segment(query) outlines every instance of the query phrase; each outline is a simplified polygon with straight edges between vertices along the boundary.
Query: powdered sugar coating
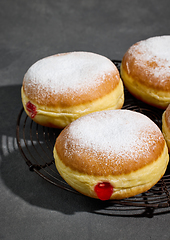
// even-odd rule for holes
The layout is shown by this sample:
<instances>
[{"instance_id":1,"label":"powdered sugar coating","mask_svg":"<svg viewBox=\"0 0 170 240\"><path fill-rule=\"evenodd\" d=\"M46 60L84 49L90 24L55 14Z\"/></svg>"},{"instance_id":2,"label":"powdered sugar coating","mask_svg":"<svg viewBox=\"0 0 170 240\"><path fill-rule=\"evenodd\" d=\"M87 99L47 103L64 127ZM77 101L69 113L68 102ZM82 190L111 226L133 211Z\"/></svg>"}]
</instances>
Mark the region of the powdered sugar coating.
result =
<instances>
[{"instance_id":1,"label":"powdered sugar coating","mask_svg":"<svg viewBox=\"0 0 170 240\"><path fill-rule=\"evenodd\" d=\"M139 66L143 68L147 73L154 76L159 79L157 80L162 82L167 81L167 77L168 78L170 79L170 36L166 35L168 36L160 36L149 38L145 40L141 41L136 44L132 45L128 51L128 53L134 57L135 58L135 62L134 64ZM128 70L128 65L127 68Z\"/></svg>"},{"instance_id":2,"label":"powdered sugar coating","mask_svg":"<svg viewBox=\"0 0 170 240\"><path fill-rule=\"evenodd\" d=\"M104 81L106 73L109 75L114 72L117 74L117 79L119 82L119 76L118 71L115 65L107 58L98 54L93 53L81 52L70 52L70 53L54 55L40 60L34 64L30 67L25 75L24 80L24 90L26 95L30 95L29 94L30 89L35 89L37 94L34 98L48 99L52 94L59 95L67 96L71 92L73 96L78 92L80 95L84 93L89 89L94 88L101 84L102 81ZM100 78L97 77L100 76Z\"/></svg>"},{"instance_id":3,"label":"powdered sugar coating","mask_svg":"<svg viewBox=\"0 0 170 240\"><path fill-rule=\"evenodd\" d=\"M69 127L62 132L67 134L66 135L62 149L65 155L68 159L68 163L71 167L73 159L78 159L79 170L83 169L82 171L87 168L90 171L95 171L97 167L94 165L97 164L102 166L102 171L108 174L111 172L120 172L119 168L121 167L121 171L132 171L128 169L137 169L141 166L144 166L148 160L144 162L149 156L150 162L154 161L154 152L156 152L159 144L164 143L162 133L156 124L146 116L140 113L122 109L120 110L113 110L97 112L82 117L71 123ZM86 156L83 163L83 156ZM161 152L157 152L158 156ZM134 167L130 167L131 163ZM91 156L94 156L93 161ZM150 156L152 154L152 159Z\"/></svg>"}]
</instances>

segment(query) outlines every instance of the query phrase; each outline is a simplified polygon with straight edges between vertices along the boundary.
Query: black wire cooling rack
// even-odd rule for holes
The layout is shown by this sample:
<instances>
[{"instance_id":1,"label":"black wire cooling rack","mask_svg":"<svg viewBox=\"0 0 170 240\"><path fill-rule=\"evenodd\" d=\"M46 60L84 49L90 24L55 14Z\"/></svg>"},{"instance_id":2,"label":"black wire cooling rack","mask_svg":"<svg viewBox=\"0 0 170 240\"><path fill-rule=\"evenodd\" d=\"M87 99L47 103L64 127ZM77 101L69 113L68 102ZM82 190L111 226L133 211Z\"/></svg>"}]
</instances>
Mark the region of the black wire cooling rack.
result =
<instances>
[{"instance_id":1,"label":"black wire cooling rack","mask_svg":"<svg viewBox=\"0 0 170 240\"><path fill-rule=\"evenodd\" d=\"M57 129L49 128L38 125L27 116L23 108L22 108L18 116L16 130L17 143L20 151L25 161L28 166L29 170L34 172L50 183L58 187L70 192L70 194L80 194L68 185L62 178L58 172L55 166L53 156L53 149L55 141L61 130ZM117 205L131 208L135 207L140 208L158 208L168 208L170 205L170 180L169 169L167 169L166 173L159 182L148 191L142 194L127 199L119 200L109 200L110 206L116 207ZM140 101L135 98L125 89L125 101L123 109L127 109L139 112L147 116L157 124L160 129L162 125L162 115L163 111L156 108L150 106ZM120 71L120 66L121 62L116 60L112 60L117 67Z\"/></svg>"}]
</instances>

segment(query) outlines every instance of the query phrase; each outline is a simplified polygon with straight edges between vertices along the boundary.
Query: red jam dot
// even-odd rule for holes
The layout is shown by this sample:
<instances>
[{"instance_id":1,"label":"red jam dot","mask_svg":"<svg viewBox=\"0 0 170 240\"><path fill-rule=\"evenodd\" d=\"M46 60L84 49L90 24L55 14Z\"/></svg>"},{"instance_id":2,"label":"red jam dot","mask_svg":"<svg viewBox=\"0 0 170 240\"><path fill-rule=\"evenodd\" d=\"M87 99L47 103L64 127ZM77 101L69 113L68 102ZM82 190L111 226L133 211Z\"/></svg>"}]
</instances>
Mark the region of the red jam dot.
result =
<instances>
[{"instance_id":1,"label":"red jam dot","mask_svg":"<svg viewBox=\"0 0 170 240\"><path fill-rule=\"evenodd\" d=\"M108 182L102 182L98 183L95 187L94 190L96 193L99 199L104 201L105 200L109 200L113 192L113 186Z\"/></svg>"},{"instance_id":2,"label":"red jam dot","mask_svg":"<svg viewBox=\"0 0 170 240\"><path fill-rule=\"evenodd\" d=\"M29 101L28 103L27 101L26 107L27 111L28 111L31 118L34 118L35 117L37 113L36 106Z\"/></svg>"}]
</instances>

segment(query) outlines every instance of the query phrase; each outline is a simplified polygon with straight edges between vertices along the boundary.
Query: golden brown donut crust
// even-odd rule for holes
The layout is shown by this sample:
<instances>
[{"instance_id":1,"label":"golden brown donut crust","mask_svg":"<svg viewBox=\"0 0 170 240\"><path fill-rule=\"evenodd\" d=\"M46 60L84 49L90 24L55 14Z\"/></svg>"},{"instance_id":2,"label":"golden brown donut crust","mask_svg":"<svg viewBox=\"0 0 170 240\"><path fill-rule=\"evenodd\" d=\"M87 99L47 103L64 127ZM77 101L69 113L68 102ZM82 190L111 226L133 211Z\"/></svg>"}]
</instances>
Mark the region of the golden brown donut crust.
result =
<instances>
[{"instance_id":1,"label":"golden brown donut crust","mask_svg":"<svg viewBox=\"0 0 170 240\"><path fill-rule=\"evenodd\" d=\"M109 72L105 72L104 75L99 72L98 76L96 76L97 83L99 83L94 86L93 85L89 85L87 90L81 91L77 91L77 89L69 90L68 91L63 93L61 92L55 92L54 89L49 89L51 88L46 89L43 84L40 84L32 83L32 79L29 79L29 69L23 80L23 89L24 93L30 100L39 105L50 107L58 106L61 107L67 107L82 104L89 102L91 102L104 96L108 94L116 88L119 83L120 79L119 71L118 70L114 64L108 59L104 57L103 57L112 67L112 68ZM69 56L70 54L74 54L76 59L76 54L80 54L76 52L74 53L69 53L57 54L51 57L55 58L59 58L63 56ZM82 53L85 54L91 54L93 53ZM82 55L78 55L79 58ZM89 79L90 83L91 79ZM79 69L76 70L79 71ZM69 74L68 77L70 77Z\"/></svg>"},{"instance_id":2,"label":"golden brown donut crust","mask_svg":"<svg viewBox=\"0 0 170 240\"><path fill-rule=\"evenodd\" d=\"M163 111L162 118L162 131L167 144L169 153L170 153L170 104L164 112Z\"/></svg>"},{"instance_id":3,"label":"golden brown donut crust","mask_svg":"<svg viewBox=\"0 0 170 240\"><path fill-rule=\"evenodd\" d=\"M139 194L148 190L158 182L164 174L166 170L169 159L169 156L167 150L167 146L165 145L162 153L160 157L152 163L147 165L142 168L128 174L117 175L99 176L91 175L80 173L76 170L76 172L64 164L57 154L56 148L54 148L54 157L56 166L59 172L65 181L71 186L79 192L87 196L95 198L99 198L95 191L95 186L103 182L107 182L113 186L113 192L109 199L121 199L131 197L135 195Z\"/></svg>"},{"instance_id":4,"label":"golden brown donut crust","mask_svg":"<svg viewBox=\"0 0 170 240\"><path fill-rule=\"evenodd\" d=\"M83 116L92 112L105 110L116 109L120 109L123 105L124 101L124 97L123 84L121 78L118 85L111 93L110 93L92 102L88 102L84 104L69 106L71 107L66 107L54 106L54 107L38 105L33 102L31 103L35 105L36 110L36 114L33 120L37 123L44 126L56 128L63 128L69 124L71 122L82 116ZM27 98L24 92L22 86L21 91L22 102L26 113L30 116L30 114L28 111L26 105L31 100Z\"/></svg>"},{"instance_id":5,"label":"golden brown donut crust","mask_svg":"<svg viewBox=\"0 0 170 240\"><path fill-rule=\"evenodd\" d=\"M136 81L139 82L149 88L150 88L161 91L169 92L170 90L170 75L165 68L165 78L163 82L162 79L164 77L162 74L162 78L158 77L157 76L153 74L158 67L159 67L157 62L158 60L156 62L156 55L154 59L154 57L149 61L144 62L145 67L141 66L138 62L138 61L144 53L143 52L140 48L141 41L133 45L125 54L122 60L122 67L125 72L132 78ZM160 58L161 66L163 68L167 61Z\"/></svg>"},{"instance_id":6,"label":"golden brown donut crust","mask_svg":"<svg viewBox=\"0 0 170 240\"><path fill-rule=\"evenodd\" d=\"M165 111L165 119L167 126L170 132L170 104Z\"/></svg>"},{"instance_id":7,"label":"golden brown donut crust","mask_svg":"<svg viewBox=\"0 0 170 240\"><path fill-rule=\"evenodd\" d=\"M124 153L122 156L120 155L118 160L117 155L111 157L107 156L107 152L103 155L103 151L98 150L93 152L93 149L89 149L86 151L81 151L81 145L77 148L77 143L79 146L79 140L75 140L74 138L70 137L70 124L62 131L56 141L55 146L56 151L59 157L65 165L72 169L72 170L77 171L80 173L97 176L102 176L128 174L136 171L140 169L158 159L161 155L165 146L165 141L161 132L158 128L151 127L140 132L140 136L145 139L145 136L147 136L146 141L148 151L140 149L136 145L136 149L133 149L134 152L139 152L142 154L139 154L136 161ZM115 111L125 111L123 110L112 110ZM105 160L103 156L106 156L106 162ZM134 121L131 118L130 121ZM140 152L143 151L143 153Z\"/></svg>"}]
</instances>

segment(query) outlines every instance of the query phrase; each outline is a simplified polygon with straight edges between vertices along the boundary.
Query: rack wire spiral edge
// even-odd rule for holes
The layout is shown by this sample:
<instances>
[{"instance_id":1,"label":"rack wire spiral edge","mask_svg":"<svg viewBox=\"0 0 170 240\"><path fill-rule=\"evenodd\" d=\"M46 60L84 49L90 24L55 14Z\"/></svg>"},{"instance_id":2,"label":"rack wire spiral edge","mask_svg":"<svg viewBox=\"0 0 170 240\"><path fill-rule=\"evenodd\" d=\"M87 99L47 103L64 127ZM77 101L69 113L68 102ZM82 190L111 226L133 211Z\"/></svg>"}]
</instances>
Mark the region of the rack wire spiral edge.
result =
<instances>
[{"instance_id":1,"label":"rack wire spiral edge","mask_svg":"<svg viewBox=\"0 0 170 240\"><path fill-rule=\"evenodd\" d=\"M52 129L41 126L33 122L25 113L23 107L18 116L16 130L16 135L18 147L30 170L35 172L41 177L52 184L58 187L68 191L72 193L79 194L78 192L73 189L63 180L55 167L54 161L52 153L54 144L57 137L61 130L57 129ZM130 207L161 208L166 208L170 206L170 176L167 169L167 172L158 183L154 186L148 191L144 193L127 199L119 200L110 200L110 203L114 205L116 204ZM127 109L140 112L148 116L161 128L161 121L162 111L143 103L135 98L125 89L125 103L123 107L125 109ZM112 60L120 71L120 67L121 61L117 60Z\"/></svg>"}]
</instances>

